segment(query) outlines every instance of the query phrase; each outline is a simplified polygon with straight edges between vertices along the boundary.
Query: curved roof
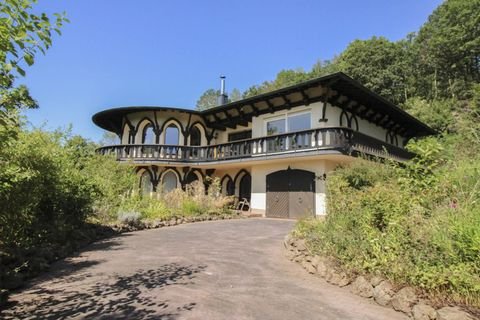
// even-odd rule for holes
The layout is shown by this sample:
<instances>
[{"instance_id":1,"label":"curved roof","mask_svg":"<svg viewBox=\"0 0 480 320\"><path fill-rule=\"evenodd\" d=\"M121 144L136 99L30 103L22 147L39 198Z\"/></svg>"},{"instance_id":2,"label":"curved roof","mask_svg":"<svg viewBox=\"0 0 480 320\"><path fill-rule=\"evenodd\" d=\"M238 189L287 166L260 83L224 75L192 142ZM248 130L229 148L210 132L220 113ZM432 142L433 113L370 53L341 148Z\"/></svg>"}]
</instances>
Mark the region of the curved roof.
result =
<instances>
[{"instance_id":1,"label":"curved roof","mask_svg":"<svg viewBox=\"0 0 480 320\"><path fill-rule=\"evenodd\" d=\"M180 108L173 107L151 106L130 106L126 107L118 107L104 110L97 113L92 116L92 120L95 124L103 129L117 133L121 132L122 128L123 120L125 115L137 112L150 111L170 111L184 113L197 114L197 115L202 113L195 110Z\"/></svg>"},{"instance_id":2,"label":"curved roof","mask_svg":"<svg viewBox=\"0 0 480 320\"><path fill-rule=\"evenodd\" d=\"M355 114L362 118L408 138L431 135L436 133L433 129L389 101L370 90L345 74L339 72L290 86L202 111L169 107L142 106L136 107L128 107L109 109L98 113L93 116L93 122L101 128L118 133L122 130L123 117L129 113L141 111L174 111L200 115L204 120L207 127L222 129L226 127L234 128L238 125L245 125L255 116L321 101L330 103L344 110ZM335 96L329 96L333 91Z\"/></svg>"}]
</instances>

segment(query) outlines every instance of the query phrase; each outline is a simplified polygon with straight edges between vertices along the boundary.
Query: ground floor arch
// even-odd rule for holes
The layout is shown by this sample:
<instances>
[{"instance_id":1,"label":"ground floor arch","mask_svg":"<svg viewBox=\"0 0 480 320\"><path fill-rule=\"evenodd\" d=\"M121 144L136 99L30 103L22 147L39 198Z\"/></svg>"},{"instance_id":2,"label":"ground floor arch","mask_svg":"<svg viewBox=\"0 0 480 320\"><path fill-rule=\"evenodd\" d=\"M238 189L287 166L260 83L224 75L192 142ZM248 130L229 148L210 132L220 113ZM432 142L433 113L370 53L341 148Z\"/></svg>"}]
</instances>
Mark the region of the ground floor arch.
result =
<instances>
[{"instance_id":1,"label":"ground floor arch","mask_svg":"<svg viewBox=\"0 0 480 320\"><path fill-rule=\"evenodd\" d=\"M315 208L315 173L307 170L293 169L289 168L285 170L281 170L271 173L266 176L266 217L291 218L297 219L305 217L314 216Z\"/></svg>"}]
</instances>

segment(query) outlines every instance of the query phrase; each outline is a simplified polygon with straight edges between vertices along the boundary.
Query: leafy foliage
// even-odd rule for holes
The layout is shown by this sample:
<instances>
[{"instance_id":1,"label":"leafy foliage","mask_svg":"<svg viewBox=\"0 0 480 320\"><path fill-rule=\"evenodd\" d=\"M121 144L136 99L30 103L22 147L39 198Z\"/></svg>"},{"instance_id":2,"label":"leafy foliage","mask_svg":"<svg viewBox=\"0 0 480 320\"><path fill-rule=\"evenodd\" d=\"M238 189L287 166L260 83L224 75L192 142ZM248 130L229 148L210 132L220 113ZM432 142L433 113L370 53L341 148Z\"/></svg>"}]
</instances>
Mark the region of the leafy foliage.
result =
<instances>
[{"instance_id":1,"label":"leafy foliage","mask_svg":"<svg viewBox=\"0 0 480 320\"><path fill-rule=\"evenodd\" d=\"M119 202L119 197L133 189L135 178L132 168L121 165L114 160L103 157L94 153L95 146L81 138L58 131L51 133L36 129L32 131L20 131L15 142L15 147L8 150L2 158L6 165L1 166L0 177L1 184L0 193L0 202L3 208L0 214L0 247L23 247L34 246L44 242L58 241L67 237L69 232L81 225L94 213L94 208L108 208Z\"/></svg>"},{"instance_id":2,"label":"leafy foliage","mask_svg":"<svg viewBox=\"0 0 480 320\"><path fill-rule=\"evenodd\" d=\"M202 95L199 99L196 104L196 110L204 110L212 108L218 106L218 98L220 95L220 90L211 89L207 89ZM240 100L242 98L240 90L234 88L228 97L227 102L228 103Z\"/></svg>"},{"instance_id":3,"label":"leafy foliage","mask_svg":"<svg viewBox=\"0 0 480 320\"><path fill-rule=\"evenodd\" d=\"M384 164L367 161L360 161L337 170L327 178L328 197L327 201L328 213L325 221L303 221L296 227L296 232L306 238L311 249L318 253L334 256L349 272L380 274L400 284L410 284L424 289L427 294L480 307L480 202L480 127L477 119L463 119L475 133L466 135L460 133L443 137L431 138L411 143L408 148L417 154L416 158L400 166L394 163ZM459 147L465 143L469 145L469 150Z\"/></svg>"},{"instance_id":4,"label":"leafy foliage","mask_svg":"<svg viewBox=\"0 0 480 320\"><path fill-rule=\"evenodd\" d=\"M52 32L54 31L60 34L60 29L64 23L68 21L65 17L65 14L55 14L55 21L52 25L50 18L45 14L36 15L32 12L32 3L37 1L17 0L5 0L0 3L0 98L0 111L2 115L5 112L15 110L19 108L35 108L37 105L30 95L27 88L24 86L14 87L14 80L17 75L25 75L24 65L31 66L34 62L35 56L39 51L43 53L52 45Z\"/></svg>"},{"instance_id":5,"label":"leafy foliage","mask_svg":"<svg viewBox=\"0 0 480 320\"><path fill-rule=\"evenodd\" d=\"M417 34L409 34L407 39L394 43L382 38L354 41L333 63L337 68L360 80L369 88L402 105L409 112L439 131L439 136L410 142L406 147L417 155L413 160L402 164L391 163L383 164L361 161L336 170L327 180L327 216L325 221L303 221L296 225L296 233L306 238L308 244L313 251L335 257L349 272L358 273L380 274L400 284L408 284L421 288L430 296L480 307L480 156L479 100L480 32L479 0L447 0L436 9ZM320 64L320 75L324 65Z\"/></svg>"},{"instance_id":6,"label":"leafy foliage","mask_svg":"<svg viewBox=\"0 0 480 320\"><path fill-rule=\"evenodd\" d=\"M139 220L149 221L154 220L167 220L178 217L188 217L204 215L209 215L232 214L230 207L233 202L233 198L228 196L221 195L221 187L219 178L209 179L208 193L206 193L203 183L196 181L187 186L185 190L177 188L167 193L159 193L148 196L141 196L137 194L130 197L125 197L120 203L118 210L119 214L118 218L123 217L123 213L139 212Z\"/></svg>"}]
</instances>

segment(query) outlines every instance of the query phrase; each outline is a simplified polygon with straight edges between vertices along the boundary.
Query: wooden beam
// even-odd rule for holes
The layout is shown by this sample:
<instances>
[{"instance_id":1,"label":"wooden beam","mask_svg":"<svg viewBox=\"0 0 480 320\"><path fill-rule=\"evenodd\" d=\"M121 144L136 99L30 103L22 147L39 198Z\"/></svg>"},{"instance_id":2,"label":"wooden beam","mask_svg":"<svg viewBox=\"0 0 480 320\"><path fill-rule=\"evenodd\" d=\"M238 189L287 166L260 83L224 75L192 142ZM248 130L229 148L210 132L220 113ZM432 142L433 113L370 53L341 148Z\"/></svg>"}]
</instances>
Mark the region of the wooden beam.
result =
<instances>
[{"instance_id":1,"label":"wooden beam","mask_svg":"<svg viewBox=\"0 0 480 320\"><path fill-rule=\"evenodd\" d=\"M358 102L354 101L355 100L350 100L346 106L347 109L349 109L349 111L356 114L355 110L357 109L353 108L358 105Z\"/></svg>"},{"instance_id":2,"label":"wooden beam","mask_svg":"<svg viewBox=\"0 0 480 320\"><path fill-rule=\"evenodd\" d=\"M288 111L289 110L292 108L292 107L290 99L288 99L286 95L282 95L281 97L284 101L284 104Z\"/></svg>"},{"instance_id":3,"label":"wooden beam","mask_svg":"<svg viewBox=\"0 0 480 320\"><path fill-rule=\"evenodd\" d=\"M310 104L310 98L306 93L304 90L300 90L301 95L302 95L303 103L306 107L307 106Z\"/></svg>"},{"instance_id":4,"label":"wooden beam","mask_svg":"<svg viewBox=\"0 0 480 320\"><path fill-rule=\"evenodd\" d=\"M253 101L250 105L255 116L258 116L259 114L259 109L256 107L254 102Z\"/></svg>"},{"instance_id":5,"label":"wooden beam","mask_svg":"<svg viewBox=\"0 0 480 320\"><path fill-rule=\"evenodd\" d=\"M265 101L268 107L268 110L271 112L269 113L273 113L275 112L273 104L271 103L269 99L265 99L264 101Z\"/></svg>"},{"instance_id":6,"label":"wooden beam","mask_svg":"<svg viewBox=\"0 0 480 320\"><path fill-rule=\"evenodd\" d=\"M395 124L396 124L395 121L391 120L389 121L385 124L385 128L388 130L391 130L391 127L392 129Z\"/></svg>"}]
</instances>

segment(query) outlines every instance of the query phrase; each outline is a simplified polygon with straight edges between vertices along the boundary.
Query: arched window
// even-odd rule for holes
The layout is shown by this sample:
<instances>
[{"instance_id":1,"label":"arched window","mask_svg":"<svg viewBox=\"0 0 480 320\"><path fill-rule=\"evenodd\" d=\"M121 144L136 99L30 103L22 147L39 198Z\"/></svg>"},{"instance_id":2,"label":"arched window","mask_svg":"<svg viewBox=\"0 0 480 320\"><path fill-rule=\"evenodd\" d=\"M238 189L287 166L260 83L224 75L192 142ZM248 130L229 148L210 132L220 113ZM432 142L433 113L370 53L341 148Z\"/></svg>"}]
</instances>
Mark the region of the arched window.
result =
<instances>
[{"instance_id":1,"label":"arched window","mask_svg":"<svg viewBox=\"0 0 480 320\"><path fill-rule=\"evenodd\" d=\"M199 178L195 172L191 171L189 172L188 172L185 178L185 184L187 185L199 180Z\"/></svg>"},{"instance_id":2,"label":"arched window","mask_svg":"<svg viewBox=\"0 0 480 320\"><path fill-rule=\"evenodd\" d=\"M239 198L241 199L245 198L249 200L250 202L251 196L251 178L250 174L245 174L241 179L239 185Z\"/></svg>"},{"instance_id":3,"label":"arched window","mask_svg":"<svg viewBox=\"0 0 480 320\"><path fill-rule=\"evenodd\" d=\"M235 184L231 177L228 175L227 175L223 177L221 183L222 187L222 193L227 196L235 195Z\"/></svg>"},{"instance_id":4,"label":"arched window","mask_svg":"<svg viewBox=\"0 0 480 320\"><path fill-rule=\"evenodd\" d=\"M235 195L235 185L233 181L234 180L228 179L226 186L226 195L229 196Z\"/></svg>"},{"instance_id":5,"label":"arched window","mask_svg":"<svg viewBox=\"0 0 480 320\"><path fill-rule=\"evenodd\" d=\"M177 188L177 177L175 173L171 171L165 173L162 180L163 192L167 193Z\"/></svg>"},{"instance_id":6,"label":"arched window","mask_svg":"<svg viewBox=\"0 0 480 320\"><path fill-rule=\"evenodd\" d=\"M142 143L145 144L155 144L155 135L153 127L151 124L148 124L144 127L143 132Z\"/></svg>"},{"instance_id":7,"label":"arched window","mask_svg":"<svg viewBox=\"0 0 480 320\"><path fill-rule=\"evenodd\" d=\"M201 133L197 126L195 126L190 129L190 145L193 146L200 146L201 144Z\"/></svg>"},{"instance_id":8,"label":"arched window","mask_svg":"<svg viewBox=\"0 0 480 320\"><path fill-rule=\"evenodd\" d=\"M144 171L141 176L140 179L140 191L142 195L149 195L153 190L153 185L151 179L151 177L148 171Z\"/></svg>"},{"instance_id":9,"label":"arched window","mask_svg":"<svg viewBox=\"0 0 480 320\"><path fill-rule=\"evenodd\" d=\"M165 144L168 145L179 145L179 130L177 126L173 124L170 124L165 130Z\"/></svg>"}]
</instances>

